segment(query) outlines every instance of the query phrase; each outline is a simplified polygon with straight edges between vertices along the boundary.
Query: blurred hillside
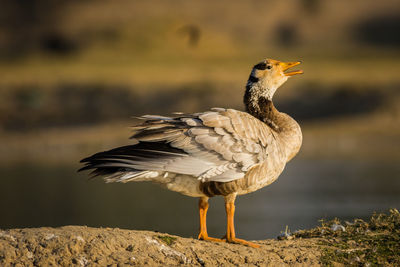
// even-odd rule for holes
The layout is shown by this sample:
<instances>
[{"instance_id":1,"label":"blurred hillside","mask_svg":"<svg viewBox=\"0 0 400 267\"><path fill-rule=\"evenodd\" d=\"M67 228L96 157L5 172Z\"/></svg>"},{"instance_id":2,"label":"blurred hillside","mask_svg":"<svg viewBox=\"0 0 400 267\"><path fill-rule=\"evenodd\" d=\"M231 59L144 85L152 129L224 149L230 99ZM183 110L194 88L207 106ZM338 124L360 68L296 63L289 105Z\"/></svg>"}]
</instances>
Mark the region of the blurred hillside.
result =
<instances>
[{"instance_id":1,"label":"blurred hillside","mask_svg":"<svg viewBox=\"0 0 400 267\"><path fill-rule=\"evenodd\" d=\"M0 45L2 85L14 85L30 83L49 85L70 82L98 83L160 86L206 81L236 84L244 84L251 65L265 57L303 59L306 64L304 68L311 71L301 80L336 82L351 81L356 82L372 80L389 82L397 79L395 68L400 66L393 57L398 56L400 19L398 0L373 1L327 1L313 0L291 1L251 1L244 3L240 1L205 1L193 3L178 1L167 3L160 1L59 1L26 1L3 1L1 14ZM368 68L365 64L374 62L374 68Z\"/></svg>"},{"instance_id":2,"label":"blurred hillside","mask_svg":"<svg viewBox=\"0 0 400 267\"><path fill-rule=\"evenodd\" d=\"M400 55L400 6L396 0L373 1L369 0L341 1L304 0L300 1L202 1L195 2L179 1L167 2L159 0L145 1L68 1L28 0L24 1L1 1L0 20L0 124L3 140L7 141L3 151L15 151L15 158L26 157L30 150L34 154L53 138L61 141L48 145L59 153L69 153L68 143L122 143L128 135L126 128L130 116L147 113L194 112L217 106L242 109L243 88L253 65L265 57L287 60L303 60L304 76L292 78L277 94L277 107L305 123L306 129L320 129L325 122L327 128L340 124L358 125L360 116L369 122L361 124L362 132L374 136L369 130L376 124L381 131L389 125L393 140L397 140L399 115ZM103 127L110 127L110 132L97 134ZM342 127L351 133L358 132L349 127ZM62 147L61 152L53 147ZM43 142L37 140L44 135Z\"/></svg>"}]
</instances>

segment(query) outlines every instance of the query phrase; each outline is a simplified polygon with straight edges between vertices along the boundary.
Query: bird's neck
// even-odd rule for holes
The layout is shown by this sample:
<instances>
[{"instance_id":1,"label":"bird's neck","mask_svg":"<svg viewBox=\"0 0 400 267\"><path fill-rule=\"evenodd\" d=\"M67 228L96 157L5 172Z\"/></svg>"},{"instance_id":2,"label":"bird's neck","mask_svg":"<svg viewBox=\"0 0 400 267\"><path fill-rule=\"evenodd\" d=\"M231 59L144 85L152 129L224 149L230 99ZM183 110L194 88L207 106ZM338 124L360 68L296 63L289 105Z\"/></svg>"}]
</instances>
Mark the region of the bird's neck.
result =
<instances>
[{"instance_id":1,"label":"bird's neck","mask_svg":"<svg viewBox=\"0 0 400 267\"><path fill-rule=\"evenodd\" d=\"M244 96L244 102L247 112L265 123L273 129L278 132L281 130L279 126L282 118L282 114L276 109L272 101L272 95L271 97L263 95L259 89L248 85Z\"/></svg>"},{"instance_id":2,"label":"bird's neck","mask_svg":"<svg viewBox=\"0 0 400 267\"><path fill-rule=\"evenodd\" d=\"M266 124L275 132L281 141L285 150L288 160L289 160L295 156L299 150L302 142L302 135L300 127L296 121L288 115L284 113L278 111L275 107L271 99L265 97L265 96L254 94L252 94L250 90L246 90L244 98L244 103L246 107L246 111Z\"/></svg>"}]
</instances>

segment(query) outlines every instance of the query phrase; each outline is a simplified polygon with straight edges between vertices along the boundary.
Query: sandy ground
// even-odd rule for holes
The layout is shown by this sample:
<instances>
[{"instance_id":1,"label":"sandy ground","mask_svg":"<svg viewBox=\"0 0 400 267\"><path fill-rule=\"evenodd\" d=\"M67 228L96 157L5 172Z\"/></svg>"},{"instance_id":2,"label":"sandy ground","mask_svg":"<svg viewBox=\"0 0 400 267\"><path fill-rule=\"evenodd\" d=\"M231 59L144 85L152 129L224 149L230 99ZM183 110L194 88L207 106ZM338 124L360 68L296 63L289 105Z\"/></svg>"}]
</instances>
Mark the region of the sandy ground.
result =
<instances>
[{"instance_id":1,"label":"sandy ground","mask_svg":"<svg viewBox=\"0 0 400 267\"><path fill-rule=\"evenodd\" d=\"M46 228L14 229L0 231L0 266L7 266L112 266L128 266L132 265L167 266L181 265L200 266L281 266L285 265L296 266L317 266L321 264L320 259L319 238L287 240L268 240L256 241L262 248L252 248L241 245L201 241L189 238L183 238L155 232L126 230L115 228L93 228L82 226L66 226L58 228Z\"/></svg>"},{"instance_id":2,"label":"sandy ground","mask_svg":"<svg viewBox=\"0 0 400 267\"><path fill-rule=\"evenodd\" d=\"M116 228L92 228L84 226L68 226L57 228L39 228L0 230L0 266L129 266L133 265L144 266L254 266L355 266L400 266L400 212L396 209L392 209L386 214L373 214L368 222L356 218L352 222L346 221L342 222L338 219L321 222L321 226L311 229L297 231L293 233L287 231L279 236L279 240L262 240L254 242L260 244L260 248L253 248L240 245L202 241L190 238L183 238L162 233L146 231L125 230Z\"/></svg>"}]
</instances>

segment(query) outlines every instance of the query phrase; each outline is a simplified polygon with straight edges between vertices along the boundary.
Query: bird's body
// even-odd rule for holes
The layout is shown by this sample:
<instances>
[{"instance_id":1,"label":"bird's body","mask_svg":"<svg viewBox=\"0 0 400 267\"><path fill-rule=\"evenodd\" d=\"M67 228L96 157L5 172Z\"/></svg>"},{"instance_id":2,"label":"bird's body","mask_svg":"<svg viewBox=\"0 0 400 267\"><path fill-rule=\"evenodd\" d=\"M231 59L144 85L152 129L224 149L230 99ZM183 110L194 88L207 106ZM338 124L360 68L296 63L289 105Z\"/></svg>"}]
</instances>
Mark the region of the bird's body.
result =
<instances>
[{"instance_id":1,"label":"bird's body","mask_svg":"<svg viewBox=\"0 0 400 267\"><path fill-rule=\"evenodd\" d=\"M152 116L142 116L143 123L133 127L134 133L132 137L134 144L95 154L83 160L87 165L81 169L94 169L93 174L105 176L106 182L150 181L161 185L170 190L194 197L200 197L199 207L200 215L200 239L218 241L222 240L208 237L205 222L209 197L220 195L225 197L228 225L226 238L228 242L241 243L252 246L257 245L235 238L233 223L234 203L236 196L253 192L274 182L282 172L287 162L296 155L300 148L302 140L301 130L296 121L286 114L280 112L273 106L272 97L276 89L290 76L301 72L283 73L286 69L299 63L284 63L273 60L267 60L254 66L247 85L244 99L247 113L231 109L216 108L206 112L191 114L182 114L174 117Z\"/></svg>"}]
</instances>

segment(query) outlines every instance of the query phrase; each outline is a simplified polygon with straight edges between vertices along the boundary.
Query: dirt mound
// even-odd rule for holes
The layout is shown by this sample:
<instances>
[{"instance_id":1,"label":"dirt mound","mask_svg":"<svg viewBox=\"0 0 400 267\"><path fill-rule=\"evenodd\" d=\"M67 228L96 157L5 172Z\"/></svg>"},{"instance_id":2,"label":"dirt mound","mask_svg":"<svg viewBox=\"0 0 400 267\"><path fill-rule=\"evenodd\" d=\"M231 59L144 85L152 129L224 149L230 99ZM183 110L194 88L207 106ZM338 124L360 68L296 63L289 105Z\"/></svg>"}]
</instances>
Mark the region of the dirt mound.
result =
<instances>
[{"instance_id":1,"label":"dirt mound","mask_svg":"<svg viewBox=\"0 0 400 267\"><path fill-rule=\"evenodd\" d=\"M232 244L207 242L203 241L147 231L139 231L105 228L93 228L82 226L67 226L59 228L44 228L16 229L0 231L0 266L41 266L60 265L64 266L75 265L81 266L134 265L168 266L181 264L205 266L220 266L231 265L235 266L248 265L262 266L269 265L276 266L286 264L311 266L320 264L320 253L317 247L318 239L276 240L270 240L256 241L262 246L258 249Z\"/></svg>"},{"instance_id":2,"label":"dirt mound","mask_svg":"<svg viewBox=\"0 0 400 267\"><path fill-rule=\"evenodd\" d=\"M338 218L328 222L322 221L321 226L308 230L302 230L291 233L287 231L279 236L279 240L267 240L255 241L262 247L254 248L233 244L209 242L154 232L144 231L124 230L116 228L93 228L82 226L68 226L57 228L40 228L0 230L0 266L122 266L129 265L172 266L179 265L202 266L280 266L284 265L297 266L318 266L322 265L343 266L400 266L400 214L398 210L392 208L388 214L374 214L368 222L358 219L351 222L341 222Z\"/></svg>"}]
</instances>

